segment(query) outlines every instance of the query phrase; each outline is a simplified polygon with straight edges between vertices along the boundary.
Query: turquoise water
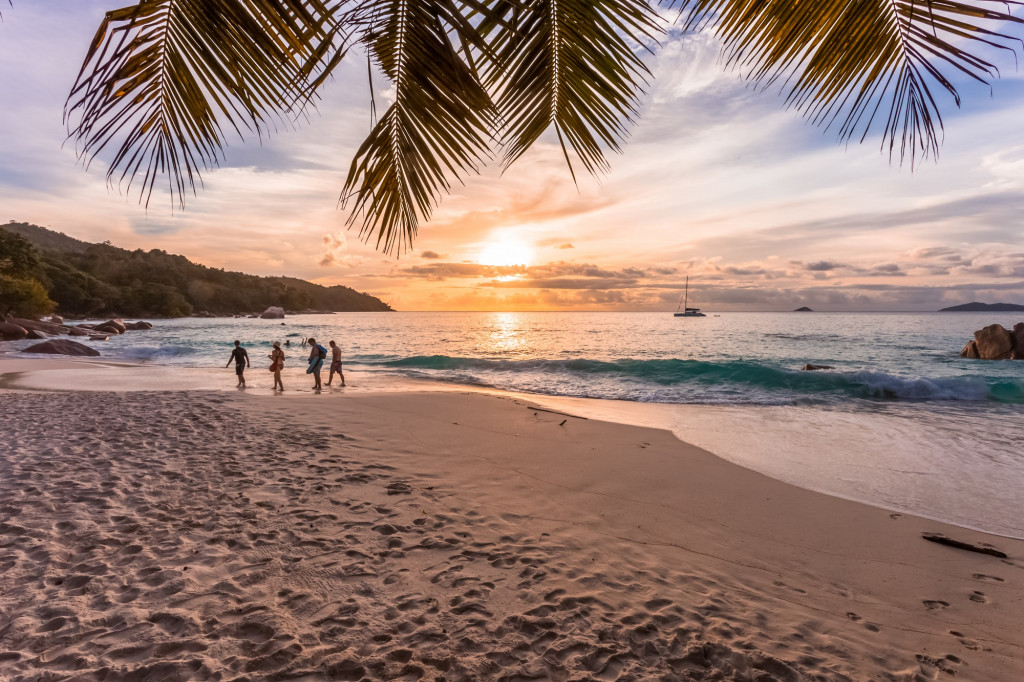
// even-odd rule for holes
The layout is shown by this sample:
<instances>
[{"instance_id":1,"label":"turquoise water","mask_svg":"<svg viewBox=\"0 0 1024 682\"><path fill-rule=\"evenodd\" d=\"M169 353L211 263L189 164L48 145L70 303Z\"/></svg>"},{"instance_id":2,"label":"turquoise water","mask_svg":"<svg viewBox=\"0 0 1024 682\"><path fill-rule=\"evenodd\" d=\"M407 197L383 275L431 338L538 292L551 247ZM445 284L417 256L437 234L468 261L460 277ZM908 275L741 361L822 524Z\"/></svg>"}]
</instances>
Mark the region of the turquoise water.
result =
<instances>
[{"instance_id":1,"label":"turquoise water","mask_svg":"<svg viewBox=\"0 0 1024 682\"><path fill-rule=\"evenodd\" d=\"M369 373L485 386L541 394L680 404L760 405L841 404L851 399L872 402L940 402L1024 404L1024 363L971 361L956 355L977 328L997 321L1011 327L1023 314L858 314L734 313L692 320L659 313L348 313L322 316L299 316L280 321L244 319L189 319L157 321L157 329L116 337L98 346L105 356L149 363L211 368L226 363L233 339L238 338L260 362L274 340L298 341L305 335L339 342L348 369ZM835 366L831 372L801 372L805 362ZM293 359L304 353L294 345L288 352Z\"/></svg>"},{"instance_id":2,"label":"turquoise water","mask_svg":"<svg viewBox=\"0 0 1024 682\"><path fill-rule=\"evenodd\" d=\"M458 385L527 393L599 417L665 428L731 461L810 489L1008 535L1024 535L1024 362L961 359L957 354L976 329L996 322L1011 328L1024 314L961 313L949 314L729 313L703 318L676 318L667 313L345 313L289 317L283 320L227 319L157 320L155 330L130 333L96 345L106 358L180 367L223 368L236 337L247 347L256 367L263 366L273 340L292 340L286 372L300 372L307 352L297 345L303 336L339 342L349 383L360 390L430 384L440 387ZM269 388L269 373L250 374L250 383ZM812 373L799 369L806 363L831 365L835 369ZM5 344L8 351L27 346L21 343Z\"/></svg>"}]
</instances>

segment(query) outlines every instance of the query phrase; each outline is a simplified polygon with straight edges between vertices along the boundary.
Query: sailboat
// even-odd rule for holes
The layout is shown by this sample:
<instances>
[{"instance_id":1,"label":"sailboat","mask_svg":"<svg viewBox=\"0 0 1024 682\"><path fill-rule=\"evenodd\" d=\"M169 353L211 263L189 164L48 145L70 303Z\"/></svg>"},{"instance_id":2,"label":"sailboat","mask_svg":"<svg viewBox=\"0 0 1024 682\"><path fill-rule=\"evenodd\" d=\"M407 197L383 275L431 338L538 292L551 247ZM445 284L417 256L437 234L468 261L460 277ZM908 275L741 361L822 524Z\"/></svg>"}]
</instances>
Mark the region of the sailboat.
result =
<instances>
[{"instance_id":1,"label":"sailboat","mask_svg":"<svg viewBox=\"0 0 1024 682\"><path fill-rule=\"evenodd\" d=\"M687 307L688 293L688 275L687 277L684 291L684 295L680 300L677 310L674 314L674 317L706 317L706 315L701 312L699 308L693 308Z\"/></svg>"}]
</instances>

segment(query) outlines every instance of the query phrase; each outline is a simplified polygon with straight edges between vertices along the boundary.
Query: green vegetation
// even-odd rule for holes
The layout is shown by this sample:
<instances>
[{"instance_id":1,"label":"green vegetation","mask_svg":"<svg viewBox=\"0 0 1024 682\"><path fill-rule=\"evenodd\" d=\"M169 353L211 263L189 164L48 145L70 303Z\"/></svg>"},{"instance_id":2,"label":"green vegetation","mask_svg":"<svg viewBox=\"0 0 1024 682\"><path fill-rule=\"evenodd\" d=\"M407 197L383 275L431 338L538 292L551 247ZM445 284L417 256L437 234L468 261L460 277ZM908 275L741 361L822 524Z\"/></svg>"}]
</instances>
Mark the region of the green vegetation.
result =
<instances>
[{"instance_id":1,"label":"green vegetation","mask_svg":"<svg viewBox=\"0 0 1024 682\"><path fill-rule=\"evenodd\" d=\"M48 296L47 289L36 277L42 267L38 253L29 241L18 235L0 229L0 316L10 314L20 317L38 316L52 311L56 304Z\"/></svg>"},{"instance_id":2,"label":"green vegetation","mask_svg":"<svg viewBox=\"0 0 1024 682\"><path fill-rule=\"evenodd\" d=\"M287 310L378 311L390 310L388 305L376 298L343 286L325 287L290 277L261 277L206 267L161 250L130 251L105 244L88 244L32 224L11 222L0 229L0 307L19 316L40 315L55 309L63 315L179 317L202 311L216 315L261 312L270 306L280 306Z\"/></svg>"}]
</instances>

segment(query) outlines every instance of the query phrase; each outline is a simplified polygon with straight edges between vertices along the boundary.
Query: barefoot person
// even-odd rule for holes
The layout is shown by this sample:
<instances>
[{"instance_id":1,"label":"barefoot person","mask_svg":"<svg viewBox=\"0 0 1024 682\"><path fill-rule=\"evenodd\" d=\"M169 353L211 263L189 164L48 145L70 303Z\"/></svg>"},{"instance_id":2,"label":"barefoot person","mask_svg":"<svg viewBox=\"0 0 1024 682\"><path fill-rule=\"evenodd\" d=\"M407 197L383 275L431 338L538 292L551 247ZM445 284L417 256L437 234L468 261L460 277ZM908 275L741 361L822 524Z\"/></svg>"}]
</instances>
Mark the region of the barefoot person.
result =
<instances>
[{"instance_id":1,"label":"barefoot person","mask_svg":"<svg viewBox=\"0 0 1024 682\"><path fill-rule=\"evenodd\" d=\"M240 346L240 341L235 339L232 352L228 362L224 367L228 367L233 359L235 363L235 369L238 380L237 387L245 387L246 384L243 372L246 367L249 366L249 358L246 350Z\"/></svg>"},{"instance_id":2,"label":"barefoot person","mask_svg":"<svg viewBox=\"0 0 1024 682\"><path fill-rule=\"evenodd\" d=\"M329 343L332 355L332 359L330 367L329 379L326 385L331 386L335 372L339 375L342 387L346 386L344 375L342 371L341 352L340 348L333 339Z\"/></svg>"},{"instance_id":3,"label":"barefoot person","mask_svg":"<svg viewBox=\"0 0 1024 682\"><path fill-rule=\"evenodd\" d=\"M285 356L280 343L276 340L273 344L273 349L269 357L272 361L270 369L274 376L274 391L279 388L283 392L283 384L281 378L281 372L283 367Z\"/></svg>"},{"instance_id":4,"label":"barefoot person","mask_svg":"<svg viewBox=\"0 0 1024 682\"><path fill-rule=\"evenodd\" d=\"M315 383L312 388L315 390L321 390L322 386L320 373L327 355L327 349L317 343L313 337L308 338L308 345L312 348L309 357L309 366L307 369L307 374L313 374Z\"/></svg>"}]
</instances>

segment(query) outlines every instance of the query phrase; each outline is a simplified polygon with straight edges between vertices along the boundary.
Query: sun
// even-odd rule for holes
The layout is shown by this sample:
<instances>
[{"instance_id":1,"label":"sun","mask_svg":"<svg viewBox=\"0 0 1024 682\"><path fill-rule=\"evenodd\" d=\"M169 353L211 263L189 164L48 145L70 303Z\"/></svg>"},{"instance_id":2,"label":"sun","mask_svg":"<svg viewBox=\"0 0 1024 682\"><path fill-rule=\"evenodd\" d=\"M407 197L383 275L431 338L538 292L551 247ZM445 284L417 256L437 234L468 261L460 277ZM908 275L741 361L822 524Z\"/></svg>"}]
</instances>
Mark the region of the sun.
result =
<instances>
[{"instance_id":1,"label":"sun","mask_svg":"<svg viewBox=\"0 0 1024 682\"><path fill-rule=\"evenodd\" d=\"M522 265L526 266L530 265L534 256L534 250L528 245L515 237L500 237L488 241L483 247L476 259L479 264L486 265L503 266Z\"/></svg>"}]
</instances>

